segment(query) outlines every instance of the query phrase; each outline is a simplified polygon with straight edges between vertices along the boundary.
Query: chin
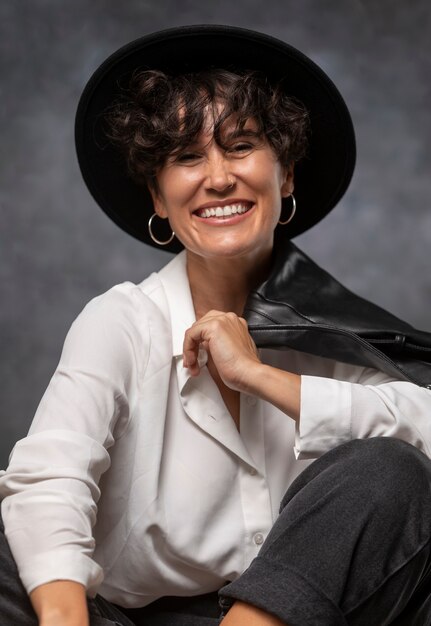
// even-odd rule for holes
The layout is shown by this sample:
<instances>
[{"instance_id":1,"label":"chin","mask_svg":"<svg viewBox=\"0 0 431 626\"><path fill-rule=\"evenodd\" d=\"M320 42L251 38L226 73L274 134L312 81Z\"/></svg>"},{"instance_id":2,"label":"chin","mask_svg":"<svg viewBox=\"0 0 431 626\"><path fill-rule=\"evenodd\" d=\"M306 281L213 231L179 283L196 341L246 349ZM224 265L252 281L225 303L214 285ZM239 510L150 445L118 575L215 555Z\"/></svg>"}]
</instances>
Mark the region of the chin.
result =
<instances>
[{"instance_id":1,"label":"chin","mask_svg":"<svg viewBox=\"0 0 431 626\"><path fill-rule=\"evenodd\" d=\"M273 244L260 245L256 243L247 242L246 244L241 244L237 243L233 244L228 244L206 248L196 253L207 258L216 258L223 259L243 257L260 255L265 252L269 252L272 250Z\"/></svg>"}]
</instances>

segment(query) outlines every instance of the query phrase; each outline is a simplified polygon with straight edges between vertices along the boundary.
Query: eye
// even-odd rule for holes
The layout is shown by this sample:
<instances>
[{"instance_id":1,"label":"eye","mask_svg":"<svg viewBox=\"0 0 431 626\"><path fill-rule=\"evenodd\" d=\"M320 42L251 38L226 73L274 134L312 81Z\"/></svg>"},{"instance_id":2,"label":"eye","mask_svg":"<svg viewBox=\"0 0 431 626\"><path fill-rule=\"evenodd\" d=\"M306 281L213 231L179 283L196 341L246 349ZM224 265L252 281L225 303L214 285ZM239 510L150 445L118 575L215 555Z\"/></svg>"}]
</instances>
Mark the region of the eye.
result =
<instances>
[{"instance_id":1,"label":"eye","mask_svg":"<svg viewBox=\"0 0 431 626\"><path fill-rule=\"evenodd\" d=\"M184 152L179 154L175 157L175 162L186 164L191 163L199 159L201 155L196 152L190 152L192 151L188 152Z\"/></svg>"},{"instance_id":2,"label":"eye","mask_svg":"<svg viewBox=\"0 0 431 626\"><path fill-rule=\"evenodd\" d=\"M229 147L228 152L231 154L236 154L241 156L246 154L252 150L253 150L254 146L251 142L245 142L241 141L243 142L238 142Z\"/></svg>"}]
</instances>

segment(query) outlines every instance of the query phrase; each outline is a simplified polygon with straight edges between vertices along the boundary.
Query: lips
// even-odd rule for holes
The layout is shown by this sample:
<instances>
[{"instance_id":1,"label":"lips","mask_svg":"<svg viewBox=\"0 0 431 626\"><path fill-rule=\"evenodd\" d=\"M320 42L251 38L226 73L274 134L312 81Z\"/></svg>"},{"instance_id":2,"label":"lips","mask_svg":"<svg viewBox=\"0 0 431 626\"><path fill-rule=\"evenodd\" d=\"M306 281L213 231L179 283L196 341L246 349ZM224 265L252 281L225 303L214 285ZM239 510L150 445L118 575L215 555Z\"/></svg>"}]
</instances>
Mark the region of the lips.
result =
<instances>
[{"instance_id":1,"label":"lips","mask_svg":"<svg viewBox=\"0 0 431 626\"><path fill-rule=\"evenodd\" d=\"M240 215L245 213L250 210L254 203L248 202L242 202L233 202L230 204L226 204L215 206L209 206L200 208L193 213L201 218L219 218L221 219L230 217L234 215Z\"/></svg>"}]
</instances>

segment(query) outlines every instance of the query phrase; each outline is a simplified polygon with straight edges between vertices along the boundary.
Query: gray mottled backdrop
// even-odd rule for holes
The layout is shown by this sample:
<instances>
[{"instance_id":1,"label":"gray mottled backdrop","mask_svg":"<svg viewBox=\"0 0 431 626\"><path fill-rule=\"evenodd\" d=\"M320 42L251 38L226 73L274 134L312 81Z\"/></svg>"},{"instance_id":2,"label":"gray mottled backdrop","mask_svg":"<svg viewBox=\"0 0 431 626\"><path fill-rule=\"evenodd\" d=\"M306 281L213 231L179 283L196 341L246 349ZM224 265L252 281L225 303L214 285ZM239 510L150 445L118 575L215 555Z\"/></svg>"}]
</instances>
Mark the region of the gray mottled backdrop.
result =
<instances>
[{"instance_id":1,"label":"gray mottled backdrop","mask_svg":"<svg viewBox=\"0 0 431 626\"><path fill-rule=\"evenodd\" d=\"M431 145L430 102L430 12L428 0L363 2L356 0L220 0L216 2L196 0L0 0L1 91L0 304L1 389L0 402L0 466L4 466L14 441L25 434L35 409L59 357L64 335L75 316L90 298L122 280L138 281L168 261L168 255L143 246L116 228L95 205L80 179L73 146L73 117L79 95L89 75L108 54L127 41L154 30L187 23L224 23L257 29L281 38L306 52L332 76L351 108L358 136L358 165L351 188L335 211L315 229L297 239L298 244L348 286L422 328L431 330L431 288L430 267L431 213L429 209Z\"/></svg>"}]
</instances>

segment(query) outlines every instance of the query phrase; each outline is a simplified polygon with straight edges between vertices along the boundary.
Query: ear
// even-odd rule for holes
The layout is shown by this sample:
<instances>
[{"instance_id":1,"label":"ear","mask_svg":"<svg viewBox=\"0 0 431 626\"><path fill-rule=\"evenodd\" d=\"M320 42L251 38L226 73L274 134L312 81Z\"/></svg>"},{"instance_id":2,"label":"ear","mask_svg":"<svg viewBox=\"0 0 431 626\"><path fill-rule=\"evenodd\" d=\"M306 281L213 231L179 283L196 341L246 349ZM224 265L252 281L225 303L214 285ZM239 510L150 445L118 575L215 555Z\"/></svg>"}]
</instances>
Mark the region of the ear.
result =
<instances>
[{"instance_id":1,"label":"ear","mask_svg":"<svg viewBox=\"0 0 431 626\"><path fill-rule=\"evenodd\" d=\"M293 193L294 187L294 164L293 162L284 168L283 175L283 180L281 188L281 194L284 198L289 196Z\"/></svg>"},{"instance_id":2,"label":"ear","mask_svg":"<svg viewBox=\"0 0 431 626\"><path fill-rule=\"evenodd\" d=\"M167 212L163 201L158 190L154 189L152 186L148 186L153 201L154 209L157 215L162 218L167 218Z\"/></svg>"}]
</instances>

